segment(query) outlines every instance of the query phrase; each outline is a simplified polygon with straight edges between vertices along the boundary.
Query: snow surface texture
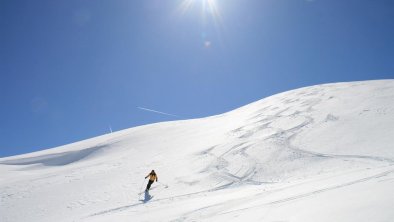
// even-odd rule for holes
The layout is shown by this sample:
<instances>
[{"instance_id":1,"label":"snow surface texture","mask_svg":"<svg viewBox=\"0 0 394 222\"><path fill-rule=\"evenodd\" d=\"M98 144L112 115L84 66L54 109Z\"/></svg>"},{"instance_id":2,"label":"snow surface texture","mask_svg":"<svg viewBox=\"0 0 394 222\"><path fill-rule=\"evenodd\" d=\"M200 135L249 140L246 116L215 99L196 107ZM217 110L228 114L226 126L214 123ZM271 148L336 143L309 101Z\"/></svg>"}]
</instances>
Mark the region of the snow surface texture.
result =
<instances>
[{"instance_id":1,"label":"snow surface texture","mask_svg":"<svg viewBox=\"0 0 394 222\"><path fill-rule=\"evenodd\" d=\"M207 221L335 222L388 222L394 220L394 80L360 82L329 84L303 88L275 95L221 115L200 119L160 123L133 128L56 148L28 154L0 159L0 222L37 221ZM142 193L148 181L143 179L153 168L157 172L159 181L153 184L150 193Z\"/></svg>"}]
</instances>

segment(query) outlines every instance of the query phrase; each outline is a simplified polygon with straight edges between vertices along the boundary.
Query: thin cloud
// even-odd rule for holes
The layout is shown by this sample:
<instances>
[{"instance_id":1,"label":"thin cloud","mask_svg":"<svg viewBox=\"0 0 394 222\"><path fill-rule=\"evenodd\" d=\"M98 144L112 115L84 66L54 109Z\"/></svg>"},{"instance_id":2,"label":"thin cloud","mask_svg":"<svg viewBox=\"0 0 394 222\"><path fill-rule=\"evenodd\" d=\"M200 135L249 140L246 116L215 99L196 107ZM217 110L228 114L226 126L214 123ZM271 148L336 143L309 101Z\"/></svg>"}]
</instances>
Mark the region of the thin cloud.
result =
<instances>
[{"instance_id":1,"label":"thin cloud","mask_svg":"<svg viewBox=\"0 0 394 222\"><path fill-rule=\"evenodd\" d=\"M178 117L179 117L179 116L172 114L167 113L155 110L142 107L137 107L138 109L146 111L160 114L169 116Z\"/></svg>"}]
</instances>

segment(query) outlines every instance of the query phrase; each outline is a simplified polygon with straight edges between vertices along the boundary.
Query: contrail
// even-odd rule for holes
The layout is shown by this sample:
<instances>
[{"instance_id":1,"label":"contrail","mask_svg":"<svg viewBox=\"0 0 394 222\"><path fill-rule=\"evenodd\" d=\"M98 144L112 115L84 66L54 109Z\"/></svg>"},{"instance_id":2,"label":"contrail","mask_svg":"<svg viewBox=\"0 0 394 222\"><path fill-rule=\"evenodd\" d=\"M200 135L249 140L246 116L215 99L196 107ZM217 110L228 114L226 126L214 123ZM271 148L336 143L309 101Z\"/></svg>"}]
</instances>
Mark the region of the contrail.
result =
<instances>
[{"instance_id":1,"label":"contrail","mask_svg":"<svg viewBox=\"0 0 394 222\"><path fill-rule=\"evenodd\" d=\"M142 110L156 113L166 115L175 117L179 117L179 116L172 114L167 113L159 111L157 111L155 110L142 107L137 107L137 108Z\"/></svg>"}]
</instances>

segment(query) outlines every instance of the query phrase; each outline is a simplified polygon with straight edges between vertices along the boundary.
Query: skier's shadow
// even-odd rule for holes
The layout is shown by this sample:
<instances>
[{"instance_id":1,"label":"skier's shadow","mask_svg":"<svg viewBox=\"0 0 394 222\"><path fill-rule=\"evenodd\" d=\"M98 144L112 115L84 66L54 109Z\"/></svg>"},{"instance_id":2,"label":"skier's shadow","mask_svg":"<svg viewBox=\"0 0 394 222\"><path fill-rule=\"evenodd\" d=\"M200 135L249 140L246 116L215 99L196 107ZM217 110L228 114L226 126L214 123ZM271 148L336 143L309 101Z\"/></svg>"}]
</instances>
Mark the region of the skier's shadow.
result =
<instances>
[{"instance_id":1,"label":"skier's shadow","mask_svg":"<svg viewBox=\"0 0 394 222\"><path fill-rule=\"evenodd\" d=\"M152 197L149 193L149 191L145 191L144 198L143 202L146 203L148 202L152 199L153 195Z\"/></svg>"}]
</instances>

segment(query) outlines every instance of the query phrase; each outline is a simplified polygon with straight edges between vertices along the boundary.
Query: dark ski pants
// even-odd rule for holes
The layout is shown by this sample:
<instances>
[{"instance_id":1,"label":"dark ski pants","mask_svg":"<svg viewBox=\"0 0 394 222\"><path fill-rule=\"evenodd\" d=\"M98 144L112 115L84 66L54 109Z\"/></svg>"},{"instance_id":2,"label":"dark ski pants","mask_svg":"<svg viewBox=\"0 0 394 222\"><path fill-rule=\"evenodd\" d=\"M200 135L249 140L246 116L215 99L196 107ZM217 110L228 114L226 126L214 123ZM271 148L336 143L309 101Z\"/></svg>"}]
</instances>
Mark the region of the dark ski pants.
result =
<instances>
[{"instance_id":1,"label":"dark ski pants","mask_svg":"<svg viewBox=\"0 0 394 222\"><path fill-rule=\"evenodd\" d=\"M155 180L149 180L148 184L147 185L146 190L149 190L154 181Z\"/></svg>"}]
</instances>

